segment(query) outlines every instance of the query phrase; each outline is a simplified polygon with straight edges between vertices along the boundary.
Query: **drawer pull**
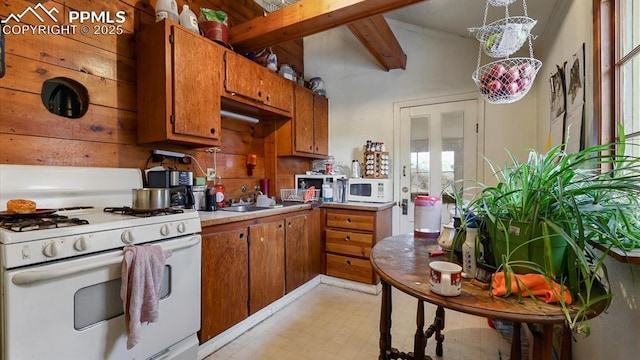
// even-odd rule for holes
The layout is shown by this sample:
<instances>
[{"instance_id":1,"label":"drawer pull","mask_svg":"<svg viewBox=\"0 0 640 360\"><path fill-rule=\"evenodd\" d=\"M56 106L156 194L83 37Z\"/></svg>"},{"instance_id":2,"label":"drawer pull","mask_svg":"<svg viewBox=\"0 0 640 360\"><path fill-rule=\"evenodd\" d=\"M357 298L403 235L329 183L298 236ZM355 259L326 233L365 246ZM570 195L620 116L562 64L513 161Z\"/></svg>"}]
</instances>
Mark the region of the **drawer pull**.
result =
<instances>
[{"instance_id":1,"label":"drawer pull","mask_svg":"<svg viewBox=\"0 0 640 360\"><path fill-rule=\"evenodd\" d=\"M351 265L351 261L349 260L347 260L346 263L347 265Z\"/></svg>"},{"instance_id":2,"label":"drawer pull","mask_svg":"<svg viewBox=\"0 0 640 360\"><path fill-rule=\"evenodd\" d=\"M345 236L344 240L346 241L350 241L350 236Z\"/></svg>"},{"instance_id":3,"label":"drawer pull","mask_svg":"<svg viewBox=\"0 0 640 360\"><path fill-rule=\"evenodd\" d=\"M351 223L351 219L349 218L347 218L346 221L347 223Z\"/></svg>"}]
</instances>

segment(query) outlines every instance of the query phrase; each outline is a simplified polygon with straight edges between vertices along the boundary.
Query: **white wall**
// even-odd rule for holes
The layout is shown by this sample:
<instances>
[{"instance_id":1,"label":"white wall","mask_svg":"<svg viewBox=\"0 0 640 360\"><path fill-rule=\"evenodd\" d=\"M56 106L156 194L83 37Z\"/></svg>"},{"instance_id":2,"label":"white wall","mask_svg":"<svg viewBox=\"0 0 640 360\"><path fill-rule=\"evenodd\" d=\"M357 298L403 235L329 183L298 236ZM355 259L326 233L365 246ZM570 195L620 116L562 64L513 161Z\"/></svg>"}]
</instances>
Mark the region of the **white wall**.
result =
<instances>
[{"instance_id":1,"label":"white wall","mask_svg":"<svg viewBox=\"0 0 640 360\"><path fill-rule=\"evenodd\" d=\"M467 94L479 96L471 75L477 66L478 44L476 40L389 20L387 20L407 56L407 68L384 71L373 57L346 27L342 27L304 38L306 79L318 76L323 78L330 102L329 125L329 150L339 164L349 165L353 159L362 160L362 146L367 139L384 142L388 149L394 149L394 103ZM485 125L479 134L491 140L485 143L484 154L489 159L501 163L507 159L505 148L515 151L534 147L536 142L535 92L533 88L523 100L509 105L486 105L484 117ZM397 213L394 213L394 234L397 228ZM482 64L490 61L484 56Z\"/></svg>"},{"instance_id":2,"label":"white wall","mask_svg":"<svg viewBox=\"0 0 640 360\"><path fill-rule=\"evenodd\" d=\"M640 272L640 266L621 263L609 257L605 263L609 271L609 275L612 282L613 302L609 310L591 321L591 336L576 335L577 341L573 347L573 359L635 359L640 351L640 342L637 337L640 332L640 283L637 277ZM563 21L554 33L554 41L545 49L542 60L544 65L537 78L538 147L543 149L550 126L549 103L549 77L555 70L555 64L559 65L572 56L582 43L585 43L586 63L586 118L588 123L593 120L593 81L592 0L573 0ZM632 280L632 270L637 280Z\"/></svg>"}]
</instances>

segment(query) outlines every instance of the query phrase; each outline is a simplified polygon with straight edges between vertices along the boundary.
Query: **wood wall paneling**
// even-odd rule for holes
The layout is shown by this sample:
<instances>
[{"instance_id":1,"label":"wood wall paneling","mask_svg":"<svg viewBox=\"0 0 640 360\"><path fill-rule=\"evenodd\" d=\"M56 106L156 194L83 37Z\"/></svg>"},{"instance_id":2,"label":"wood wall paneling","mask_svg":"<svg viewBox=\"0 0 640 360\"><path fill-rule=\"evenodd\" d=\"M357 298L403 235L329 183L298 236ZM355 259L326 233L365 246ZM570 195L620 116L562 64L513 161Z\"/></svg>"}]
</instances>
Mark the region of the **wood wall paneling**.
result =
<instances>
[{"instance_id":1,"label":"wood wall paneling","mask_svg":"<svg viewBox=\"0 0 640 360\"><path fill-rule=\"evenodd\" d=\"M6 74L0 81L0 163L46 165L146 168L161 164L150 161L151 149L163 149L185 153L194 156L204 170L213 166L213 157L203 149L187 149L178 145L157 144L140 146L136 144L136 84L135 33L155 21L155 0L130 0L108 1L80 0L57 0L42 3L46 8L57 7L61 25L73 25L66 15L71 10L125 12L126 20L122 25L123 35L69 34L52 35L32 33L6 35ZM293 186L293 174L310 169L310 161L301 158L275 159L273 140L269 141L271 119L256 125L225 119L222 124L222 141L221 152L217 154L218 172L227 188L228 198L252 195L259 178L279 174L273 190ZM89 91L90 105L87 114L79 119L68 119L50 114L43 105L39 94L44 80L60 76L71 78L85 85ZM186 3L198 16L200 6L227 12L231 28L263 14L262 8L250 0L177 0L179 8ZM304 72L302 39L272 47L280 62L291 64L298 72ZM0 11L0 18L21 13L34 2L24 0L4 1ZM163 166L194 171L195 176L205 176L195 162L184 164L165 161ZM250 178L246 172L246 154L257 154L257 166ZM20 20L25 24L42 24L34 16L28 15ZM249 189L243 194L240 190L243 184ZM54 25L51 19L43 25Z\"/></svg>"}]
</instances>

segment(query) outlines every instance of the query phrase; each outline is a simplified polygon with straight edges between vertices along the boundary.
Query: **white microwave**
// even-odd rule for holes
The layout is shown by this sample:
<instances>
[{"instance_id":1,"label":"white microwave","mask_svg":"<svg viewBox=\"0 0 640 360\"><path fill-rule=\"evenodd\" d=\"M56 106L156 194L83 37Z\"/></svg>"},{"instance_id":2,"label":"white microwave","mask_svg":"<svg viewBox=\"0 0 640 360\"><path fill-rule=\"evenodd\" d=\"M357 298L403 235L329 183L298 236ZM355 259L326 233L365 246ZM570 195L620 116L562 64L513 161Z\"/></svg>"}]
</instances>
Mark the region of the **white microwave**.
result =
<instances>
[{"instance_id":1,"label":"white microwave","mask_svg":"<svg viewBox=\"0 0 640 360\"><path fill-rule=\"evenodd\" d=\"M384 203L393 201L393 186L391 179L353 178L349 178L349 184L348 201L379 203Z\"/></svg>"}]
</instances>

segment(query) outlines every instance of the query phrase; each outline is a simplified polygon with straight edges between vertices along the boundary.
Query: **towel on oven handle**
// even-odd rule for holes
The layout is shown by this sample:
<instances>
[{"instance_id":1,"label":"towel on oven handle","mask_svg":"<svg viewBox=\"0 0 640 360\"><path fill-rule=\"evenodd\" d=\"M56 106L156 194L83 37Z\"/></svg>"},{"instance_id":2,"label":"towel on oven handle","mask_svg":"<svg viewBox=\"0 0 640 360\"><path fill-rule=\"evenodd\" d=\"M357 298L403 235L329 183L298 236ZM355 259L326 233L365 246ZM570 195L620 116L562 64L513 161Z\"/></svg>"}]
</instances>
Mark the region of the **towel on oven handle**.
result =
<instances>
[{"instance_id":1,"label":"towel on oven handle","mask_svg":"<svg viewBox=\"0 0 640 360\"><path fill-rule=\"evenodd\" d=\"M127 350L132 348L141 340L140 330L142 322L156 322L159 316L158 309L159 299L161 292L165 261L171 254L170 250L165 252L160 245L144 245L142 246L128 246L123 249L124 254L122 264L122 282L120 294L122 300L125 317L125 329L127 336Z\"/></svg>"}]
</instances>

